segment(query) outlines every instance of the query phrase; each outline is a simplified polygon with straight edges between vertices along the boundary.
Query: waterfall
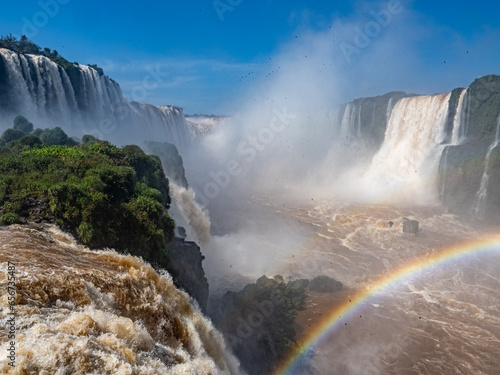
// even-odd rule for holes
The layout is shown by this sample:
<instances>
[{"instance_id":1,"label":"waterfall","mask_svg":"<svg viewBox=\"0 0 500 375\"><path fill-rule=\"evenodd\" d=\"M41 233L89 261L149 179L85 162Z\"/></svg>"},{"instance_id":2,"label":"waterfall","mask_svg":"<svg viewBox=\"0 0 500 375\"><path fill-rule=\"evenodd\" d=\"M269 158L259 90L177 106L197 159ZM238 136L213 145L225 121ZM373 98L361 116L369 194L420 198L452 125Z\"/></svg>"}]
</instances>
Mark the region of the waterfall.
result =
<instances>
[{"instance_id":1,"label":"waterfall","mask_svg":"<svg viewBox=\"0 0 500 375\"><path fill-rule=\"evenodd\" d=\"M445 145L442 144L446 138L445 127L448 110L450 93L437 95L409 97L399 100L393 108L386 131L384 141L380 149L373 159L369 168L364 177L369 185L375 189L379 188L378 194L396 193L405 190L406 196L418 199L418 196L429 197L429 192L434 192L439 160ZM435 201L435 196L430 199Z\"/></svg>"},{"instance_id":2,"label":"waterfall","mask_svg":"<svg viewBox=\"0 0 500 375\"><path fill-rule=\"evenodd\" d=\"M439 172L442 180L441 180L439 192L439 198L442 205L443 202L446 185L446 176L448 168L448 160L449 146L455 146L460 144L464 142L466 138L465 127L465 115L466 107L464 104L464 99L465 99L467 90L466 89L461 92L457 106L456 112L453 121L453 125L451 141L450 145L445 147L442 154L440 168Z\"/></svg>"},{"instance_id":3,"label":"waterfall","mask_svg":"<svg viewBox=\"0 0 500 375\"><path fill-rule=\"evenodd\" d=\"M194 230L196 237L201 244L205 244L211 240L210 227L211 225L209 216L200 206L195 199L195 194L192 188L187 188L179 186L171 180L169 183L174 201L184 221Z\"/></svg>"},{"instance_id":4,"label":"waterfall","mask_svg":"<svg viewBox=\"0 0 500 375\"><path fill-rule=\"evenodd\" d=\"M358 107L357 120L356 131L356 135L359 139L361 136L361 105L359 105Z\"/></svg>"},{"instance_id":5,"label":"waterfall","mask_svg":"<svg viewBox=\"0 0 500 375\"><path fill-rule=\"evenodd\" d=\"M481 180L480 187L476 195L475 201L473 207L473 212L476 218L481 221L485 220L486 206L488 194L489 172L489 163L491 154L496 147L500 144L500 118L499 116L496 132L495 139L489 147L486 154L485 159L485 165L483 174Z\"/></svg>"},{"instance_id":6,"label":"waterfall","mask_svg":"<svg viewBox=\"0 0 500 375\"><path fill-rule=\"evenodd\" d=\"M190 144L191 137L181 108L169 106L159 107L127 101L118 84L90 67L77 64L65 70L60 66L44 56L24 55L5 49L0 49L0 83L0 125L5 128L12 126L12 119L19 114L24 115L38 127L51 127L60 126L71 135L80 137L86 134L91 134L101 139L109 139L120 142L135 142L149 140L168 141L181 148Z\"/></svg>"},{"instance_id":7,"label":"waterfall","mask_svg":"<svg viewBox=\"0 0 500 375\"><path fill-rule=\"evenodd\" d=\"M15 319L17 324L15 368L8 366L5 359L0 364L0 373L89 374L218 374L235 375L240 373L238 362L228 350L222 336L190 301L190 296L176 288L170 276L165 272L158 272L138 257L120 255L113 251L92 251L79 245L69 236L54 226L26 226L14 225L0 229L0 258L3 264L0 288L7 291L7 260L15 259L16 294ZM7 302L0 305L0 313L4 322L10 311ZM8 341L4 339L0 346L3 353L7 353Z\"/></svg>"},{"instance_id":8,"label":"waterfall","mask_svg":"<svg viewBox=\"0 0 500 375\"><path fill-rule=\"evenodd\" d=\"M349 139L351 136L353 132L355 120L354 118L355 114L355 105L352 103L348 103L345 108L343 117L342 118L340 128L340 138L343 139Z\"/></svg>"},{"instance_id":9,"label":"waterfall","mask_svg":"<svg viewBox=\"0 0 500 375\"><path fill-rule=\"evenodd\" d=\"M386 113L386 116L387 122L389 121L392 111L394 107L393 100L393 98L390 98L388 102Z\"/></svg>"},{"instance_id":10,"label":"waterfall","mask_svg":"<svg viewBox=\"0 0 500 375\"><path fill-rule=\"evenodd\" d=\"M456 112L453 123L453 128L451 144L456 145L463 143L466 137L466 126L465 115L466 117L465 111L467 106L464 106L464 99L466 95L467 90L463 90L460 96Z\"/></svg>"},{"instance_id":11,"label":"waterfall","mask_svg":"<svg viewBox=\"0 0 500 375\"><path fill-rule=\"evenodd\" d=\"M169 106L156 106L133 102L129 104L135 109L136 123L145 124L146 129L151 139L162 141L166 140L180 148L189 144L191 139L188 127L181 108Z\"/></svg>"},{"instance_id":12,"label":"waterfall","mask_svg":"<svg viewBox=\"0 0 500 375\"><path fill-rule=\"evenodd\" d=\"M446 183L446 175L448 168L448 160L449 146L446 146L443 152L442 158L441 159L440 174L442 177L441 186L439 194L440 202L442 205L444 198Z\"/></svg>"},{"instance_id":13,"label":"waterfall","mask_svg":"<svg viewBox=\"0 0 500 375\"><path fill-rule=\"evenodd\" d=\"M362 123L361 122L361 113L362 105L349 102L346 106L344 112L340 125L340 139L347 140L352 140L361 138L362 133L361 132Z\"/></svg>"},{"instance_id":14,"label":"waterfall","mask_svg":"<svg viewBox=\"0 0 500 375\"><path fill-rule=\"evenodd\" d=\"M32 117L46 117L50 110L59 121L64 123L71 120L71 113L77 109L75 96L68 77L60 67L48 59L40 56L26 55L21 55L5 49L0 49L0 58L4 59L5 71L1 72L9 82L9 87L2 88L11 99L4 104L7 109L14 110Z\"/></svg>"}]
</instances>

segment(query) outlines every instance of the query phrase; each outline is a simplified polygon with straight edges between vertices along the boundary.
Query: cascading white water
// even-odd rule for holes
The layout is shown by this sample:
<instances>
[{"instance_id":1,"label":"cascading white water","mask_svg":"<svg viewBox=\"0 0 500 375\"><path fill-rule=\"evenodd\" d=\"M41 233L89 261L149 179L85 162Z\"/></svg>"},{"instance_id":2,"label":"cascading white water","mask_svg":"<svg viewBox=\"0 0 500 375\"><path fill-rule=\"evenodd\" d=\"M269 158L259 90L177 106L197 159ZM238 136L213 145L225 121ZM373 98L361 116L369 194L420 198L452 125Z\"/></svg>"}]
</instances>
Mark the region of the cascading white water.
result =
<instances>
[{"instance_id":1,"label":"cascading white water","mask_svg":"<svg viewBox=\"0 0 500 375\"><path fill-rule=\"evenodd\" d=\"M453 125L451 142L449 146L455 146L460 144L464 142L466 138L465 127L465 119L464 121L466 107L464 104L464 99L465 99L467 90L466 89L461 92L457 106L457 109L453 121ZM448 157L449 149L448 144L444 149L442 154L441 163L441 171L443 176L440 189L440 200L442 204L443 202L446 185L446 175L448 168Z\"/></svg>"},{"instance_id":2,"label":"cascading white water","mask_svg":"<svg viewBox=\"0 0 500 375\"><path fill-rule=\"evenodd\" d=\"M171 180L169 183L171 189L172 195L178 210L183 219L195 233L196 237L201 244L205 244L210 241L211 237L210 230L211 223L208 215L195 200L195 194L192 188L186 188L179 186Z\"/></svg>"},{"instance_id":3,"label":"cascading white water","mask_svg":"<svg viewBox=\"0 0 500 375\"><path fill-rule=\"evenodd\" d=\"M42 117L46 117L49 109L58 117L60 122L65 122L71 119L70 113L77 108L75 97L68 76L55 64L46 58L39 56L25 55L17 54L8 50L0 49L0 55L5 60L6 72L2 72L9 80L13 89L9 91L10 100L9 107L13 107L17 110L31 116Z\"/></svg>"},{"instance_id":4,"label":"cascading white water","mask_svg":"<svg viewBox=\"0 0 500 375\"><path fill-rule=\"evenodd\" d=\"M348 103L345 108L340 127L340 139L350 139L357 136L360 137L360 126L358 116L359 118L359 111L360 110L356 111L356 106L352 103Z\"/></svg>"},{"instance_id":5,"label":"cascading white water","mask_svg":"<svg viewBox=\"0 0 500 375\"><path fill-rule=\"evenodd\" d=\"M453 128L451 144L456 145L460 144L464 141L466 137L465 128L466 124L465 123L465 110L468 109L464 105L464 99L466 95L467 90L463 90L460 96L456 112L453 123Z\"/></svg>"},{"instance_id":6,"label":"cascading white water","mask_svg":"<svg viewBox=\"0 0 500 375\"><path fill-rule=\"evenodd\" d=\"M134 102L129 103L134 109L135 122L144 124L148 134L153 140L165 140L175 145L179 148L189 144L191 139L186 121L181 108L169 106L155 106ZM163 126L168 123L171 126Z\"/></svg>"},{"instance_id":7,"label":"cascading white water","mask_svg":"<svg viewBox=\"0 0 500 375\"><path fill-rule=\"evenodd\" d=\"M356 135L359 139L361 136L361 106L362 105L358 106L357 120L356 125Z\"/></svg>"},{"instance_id":8,"label":"cascading white water","mask_svg":"<svg viewBox=\"0 0 500 375\"><path fill-rule=\"evenodd\" d=\"M443 203L445 191L446 183L446 175L448 168L448 158L449 148L450 147L446 146L443 152L442 159L442 179L441 186L439 194L440 196L440 200L441 204Z\"/></svg>"},{"instance_id":9,"label":"cascading white water","mask_svg":"<svg viewBox=\"0 0 500 375\"><path fill-rule=\"evenodd\" d=\"M386 113L387 122L390 118L391 114L394 107L393 98L390 98L388 102Z\"/></svg>"},{"instance_id":10,"label":"cascading white water","mask_svg":"<svg viewBox=\"0 0 500 375\"><path fill-rule=\"evenodd\" d=\"M79 245L69 236L53 226L15 226L0 228L0 288L7 291L7 262L15 261L16 297L15 313L17 325L15 367L7 365L6 354L0 362L0 374L149 374L217 374L236 375L241 373L238 362L226 348L223 337L190 301L190 296L176 288L170 276L165 272L158 273L150 266L137 257L120 255L113 251L91 251ZM1 303L0 318L4 324L11 312L7 303ZM2 329L0 347L1 353L7 353L8 344L6 330Z\"/></svg>"},{"instance_id":11,"label":"cascading white water","mask_svg":"<svg viewBox=\"0 0 500 375\"><path fill-rule=\"evenodd\" d=\"M126 142L154 139L173 143L181 149L190 143L191 137L181 108L168 106L157 107L128 101L123 94L118 84L89 66L75 65L75 70L69 74L60 66L44 56L24 55L0 48L0 63L3 87L0 87L0 92L5 98L0 104L0 117L4 119L3 128L10 127L14 116L21 114L28 118L38 127L52 127L59 126L72 135L81 137L85 134L91 134L101 139L111 139Z\"/></svg>"},{"instance_id":12,"label":"cascading white water","mask_svg":"<svg viewBox=\"0 0 500 375\"><path fill-rule=\"evenodd\" d=\"M489 166L490 158L491 154L496 147L500 145L500 116L497 125L496 134L493 143L489 147L486 154L485 159L485 165L483 174L481 180L480 188L476 194L476 196L473 208L473 213L477 219L483 221L485 218L487 198L488 196L489 174Z\"/></svg>"},{"instance_id":13,"label":"cascading white water","mask_svg":"<svg viewBox=\"0 0 500 375\"><path fill-rule=\"evenodd\" d=\"M394 107L386 130L384 142L379 152L375 155L369 168L363 177L372 194L379 196L393 196L401 192L403 200L409 198L415 201L435 201L435 180L437 176L438 163L444 147L443 143L446 137L445 127L448 110L450 94L444 94L428 96L419 96L401 99Z\"/></svg>"}]
</instances>

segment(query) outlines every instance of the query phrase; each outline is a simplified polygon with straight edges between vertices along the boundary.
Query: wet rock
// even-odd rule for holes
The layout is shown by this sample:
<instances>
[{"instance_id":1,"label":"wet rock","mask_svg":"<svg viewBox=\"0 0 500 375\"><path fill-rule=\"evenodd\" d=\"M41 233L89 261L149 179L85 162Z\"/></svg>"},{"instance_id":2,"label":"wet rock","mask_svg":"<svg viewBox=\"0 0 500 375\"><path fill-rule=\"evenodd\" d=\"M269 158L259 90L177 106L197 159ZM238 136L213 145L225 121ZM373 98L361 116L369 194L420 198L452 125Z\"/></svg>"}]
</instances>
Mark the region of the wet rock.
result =
<instances>
[{"instance_id":1,"label":"wet rock","mask_svg":"<svg viewBox=\"0 0 500 375\"><path fill-rule=\"evenodd\" d=\"M201 252L199 246L194 242L186 241L182 238L176 237L168 246L172 259L172 263L168 270L172 277L174 284L179 288L183 289L193 298L197 301L202 311L206 312L209 291L209 287L202 264L204 257Z\"/></svg>"},{"instance_id":2,"label":"wet rock","mask_svg":"<svg viewBox=\"0 0 500 375\"><path fill-rule=\"evenodd\" d=\"M56 221L54 216L50 208L49 199L45 198L29 197L22 202L20 215L25 223L31 222L38 223L53 223Z\"/></svg>"},{"instance_id":3,"label":"wet rock","mask_svg":"<svg viewBox=\"0 0 500 375\"><path fill-rule=\"evenodd\" d=\"M308 286L310 291L314 291L326 293L331 293L339 291L342 289L343 285L341 282L334 279L325 275L321 275L316 277L310 281Z\"/></svg>"},{"instance_id":4,"label":"wet rock","mask_svg":"<svg viewBox=\"0 0 500 375\"><path fill-rule=\"evenodd\" d=\"M176 229L176 233L178 238L185 239L187 235L186 234L186 230L185 228L181 226L177 226Z\"/></svg>"},{"instance_id":5,"label":"wet rock","mask_svg":"<svg viewBox=\"0 0 500 375\"><path fill-rule=\"evenodd\" d=\"M419 229L419 222L416 220L412 220L407 218L403 218L403 232L406 233L410 233L414 234L418 233Z\"/></svg>"},{"instance_id":6,"label":"wet rock","mask_svg":"<svg viewBox=\"0 0 500 375\"><path fill-rule=\"evenodd\" d=\"M490 155L488 166L488 182L487 193L484 199L484 210L478 211L478 194L486 167L486 157L489 148L495 139L498 125L498 110L500 103L500 75L488 75L475 80L467 90L462 110L466 113L467 121L459 126L467 129L462 143L452 146L447 146L441 157L439 168L439 184L441 191L440 198L443 206L448 208L450 213L458 215L464 219L478 219L489 224L500 224L500 189L494 188L500 184L500 147L495 148Z\"/></svg>"}]
</instances>

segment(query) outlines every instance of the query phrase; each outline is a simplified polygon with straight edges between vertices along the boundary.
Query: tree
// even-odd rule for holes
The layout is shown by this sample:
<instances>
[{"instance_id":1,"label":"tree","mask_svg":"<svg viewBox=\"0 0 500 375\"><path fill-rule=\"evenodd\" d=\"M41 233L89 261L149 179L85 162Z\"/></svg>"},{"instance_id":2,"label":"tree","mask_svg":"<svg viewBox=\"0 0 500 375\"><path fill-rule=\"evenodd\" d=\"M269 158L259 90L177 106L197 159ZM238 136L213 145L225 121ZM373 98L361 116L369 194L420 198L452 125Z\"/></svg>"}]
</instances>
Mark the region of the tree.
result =
<instances>
[{"instance_id":1,"label":"tree","mask_svg":"<svg viewBox=\"0 0 500 375\"><path fill-rule=\"evenodd\" d=\"M2 36L1 39L2 41L1 46L5 48L11 49L15 48L17 41L16 37L11 33L6 36Z\"/></svg>"},{"instance_id":2,"label":"tree","mask_svg":"<svg viewBox=\"0 0 500 375\"><path fill-rule=\"evenodd\" d=\"M43 143L47 145L63 145L67 144L68 140L68 136L67 135L60 127L55 127L57 128L49 129L45 129L39 136Z\"/></svg>"},{"instance_id":3,"label":"tree","mask_svg":"<svg viewBox=\"0 0 500 375\"><path fill-rule=\"evenodd\" d=\"M82 144L85 145L89 145L97 143L99 143L99 139L98 139L92 135L87 134L82 137Z\"/></svg>"},{"instance_id":4,"label":"tree","mask_svg":"<svg viewBox=\"0 0 500 375\"><path fill-rule=\"evenodd\" d=\"M37 137L31 134L27 134L29 135L25 135L14 143L21 147L26 146L30 148L35 148L41 146L42 144L41 140ZM12 142L11 146L15 144L13 143Z\"/></svg>"},{"instance_id":5,"label":"tree","mask_svg":"<svg viewBox=\"0 0 500 375\"><path fill-rule=\"evenodd\" d=\"M23 137L25 134L22 130L14 129L10 128L5 131L0 139L5 144L19 139Z\"/></svg>"},{"instance_id":6,"label":"tree","mask_svg":"<svg viewBox=\"0 0 500 375\"><path fill-rule=\"evenodd\" d=\"M41 50L39 46L29 40L26 36L27 35L23 35L17 44L18 46L18 52L25 54L40 54Z\"/></svg>"},{"instance_id":7,"label":"tree","mask_svg":"<svg viewBox=\"0 0 500 375\"><path fill-rule=\"evenodd\" d=\"M97 71L100 76L103 76L104 74L104 72L102 68L101 68L96 64L90 64L86 65L90 67L91 68L92 68Z\"/></svg>"},{"instance_id":8,"label":"tree","mask_svg":"<svg viewBox=\"0 0 500 375\"><path fill-rule=\"evenodd\" d=\"M13 129L16 129L22 131L26 134L32 133L33 129L33 124L27 120L24 116L20 115L18 115L14 120L14 124Z\"/></svg>"}]
</instances>

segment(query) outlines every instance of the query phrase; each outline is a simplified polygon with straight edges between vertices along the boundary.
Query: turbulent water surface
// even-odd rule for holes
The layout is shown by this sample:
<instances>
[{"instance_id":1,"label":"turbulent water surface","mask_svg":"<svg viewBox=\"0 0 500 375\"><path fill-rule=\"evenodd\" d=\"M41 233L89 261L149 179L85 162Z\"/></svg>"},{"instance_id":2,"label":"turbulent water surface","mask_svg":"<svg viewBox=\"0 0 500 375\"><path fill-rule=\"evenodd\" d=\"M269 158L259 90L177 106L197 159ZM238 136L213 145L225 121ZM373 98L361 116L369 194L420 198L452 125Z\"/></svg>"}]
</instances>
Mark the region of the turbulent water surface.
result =
<instances>
[{"instance_id":1,"label":"turbulent water surface","mask_svg":"<svg viewBox=\"0 0 500 375\"><path fill-rule=\"evenodd\" d=\"M157 274L154 269L135 257L119 255L112 251L93 252L76 245L71 238L53 227L32 227L13 226L0 229L0 285L1 289L0 372L12 374L239 374L237 361L228 354L221 336L196 308L191 305L189 297L175 288L169 276ZM16 339L15 368L8 365L7 321L9 312L7 288L8 262L15 263L16 290Z\"/></svg>"},{"instance_id":2,"label":"turbulent water surface","mask_svg":"<svg viewBox=\"0 0 500 375\"><path fill-rule=\"evenodd\" d=\"M424 268L399 280L369 298L356 312L355 318L343 319L319 346L314 347L313 366L322 374L499 374L500 340L500 252L478 253L471 251L468 255L444 262L437 266ZM309 329L323 320L325 315L336 305L345 303L360 291L370 291L382 277L390 275L402 267L422 259L431 258L440 251L473 240L492 237L493 227L490 232L465 224L438 208L410 208L404 209L373 205L355 205L338 202L325 202L314 206L273 205L278 214L294 218L312 229L310 236L291 253L280 254L279 266L272 271L297 278L325 274L344 282L344 290L336 295L311 294L306 311L299 312L297 326L301 339L306 339ZM416 235L402 232L403 216L419 220L420 232Z\"/></svg>"}]
</instances>

